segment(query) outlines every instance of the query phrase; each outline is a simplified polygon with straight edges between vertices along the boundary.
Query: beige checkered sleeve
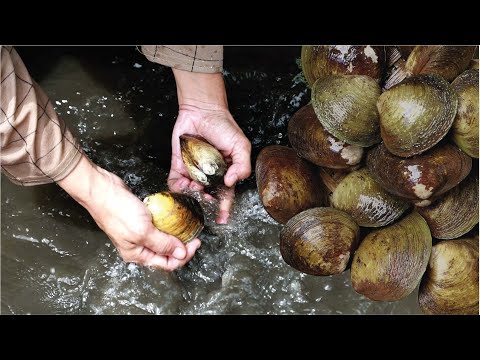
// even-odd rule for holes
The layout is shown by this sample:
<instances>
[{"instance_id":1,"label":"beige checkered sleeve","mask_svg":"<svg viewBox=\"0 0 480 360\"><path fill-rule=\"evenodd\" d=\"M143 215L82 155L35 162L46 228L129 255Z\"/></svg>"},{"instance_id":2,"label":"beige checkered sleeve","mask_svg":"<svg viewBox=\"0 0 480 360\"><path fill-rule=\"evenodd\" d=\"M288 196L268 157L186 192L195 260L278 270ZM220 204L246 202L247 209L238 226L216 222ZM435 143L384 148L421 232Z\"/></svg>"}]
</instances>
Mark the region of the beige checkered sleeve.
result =
<instances>
[{"instance_id":1,"label":"beige checkered sleeve","mask_svg":"<svg viewBox=\"0 0 480 360\"><path fill-rule=\"evenodd\" d=\"M1 80L0 95L0 114L1 168L3 173L13 182L20 185L35 185L48 183L61 180L73 170L83 155L79 144L68 129L65 123L55 112L52 104L41 88L31 78L23 62L13 47L9 46L0 46L0 76Z\"/></svg>"},{"instance_id":2,"label":"beige checkered sleeve","mask_svg":"<svg viewBox=\"0 0 480 360\"><path fill-rule=\"evenodd\" d=\"M215 73L222 72L223 64L223 46L189 45L174 46L172 45L143 45L140 50L150 61L181 70L193 72L208 73Z\"/></svg>"}]
</instances>

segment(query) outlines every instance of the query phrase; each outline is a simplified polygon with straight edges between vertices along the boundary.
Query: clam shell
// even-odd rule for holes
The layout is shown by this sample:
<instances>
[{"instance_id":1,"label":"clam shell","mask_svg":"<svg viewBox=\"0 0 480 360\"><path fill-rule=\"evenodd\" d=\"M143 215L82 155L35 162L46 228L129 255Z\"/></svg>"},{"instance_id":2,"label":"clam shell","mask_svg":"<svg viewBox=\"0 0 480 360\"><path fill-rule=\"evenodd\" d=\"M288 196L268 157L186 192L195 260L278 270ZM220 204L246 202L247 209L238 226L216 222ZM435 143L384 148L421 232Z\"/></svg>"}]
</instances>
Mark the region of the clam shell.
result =
<instances>
[{"instance_id":1,"label":"clam shell","mask_svg":"<svg viewBox=\"0 0 480 360\"><path fill-rule=\"evenodd\" d=\"M472 167L472 159L454 145L447 143L440 144L420 155L405 159L391 154L383 143L368 152L367 158L367 166L374 179L387 191L400 197L414 201L419 206L429 206L433 200L457 185L468 175Z\"/></svg>"},{"instance_id":2,"label":"clam shell","mask_svg":"<svg viewBox=\"0 0 480 360\"><path fill-rule=\"evenodd\" d=\"M380 119L381 136L386 146L391 153L398 156L409 157L422 153L437 144L447 133L452 126L457 109L457 96L448 83L441 77L434 75L420 75L408 78L383 93L378 99L377 106Z\"/></svg>"},{"instance_id":3,"label":"clam shell","mask_svg":"<svg viewBox=\"0 0 480 360\"><path fill-rule=\"evenodd\" d=\"M223 177L227 170L227 166L221 153L213 146L201 137L187 134L180 135L180 142L182 158L186 167L190 177L197 182L206 186L219 185L223 184Z\"/></svg>"},{"instance_id":4,"label":"clam shell","mask_svg":"<svg viewBox=\"0 0 480 360\"><path fill-rule=\"evenodd\" d=\"M427 74L435 74L440 76L448 81L452 81L461 73L468 68L469 64L473 57L476 47L474 46L416 46L409 55L406 64L406 70L410 75Z\"/></svg>"},{"instance_id":5,"label":"clam shell","mask_svg":"<svg viewBox=\"0 0 480 360\"><path fill-rule=\"evenodd\" d=\"M349 144L365 147L370 146L380 141L379 117L376 104L381 92L379 85L371 78L367 76L357 75L334 75L321 79L317 80L312 87L312 104L317 117L325 129L339 139Z\"/></svg>"},{"instance_id":6,"label":"clam shell","mask_svg":"<svg viewBox=\"0 0 480 360\"><path fill-rule=\"evenodd\" d=\"M475 158L479 158L479 70L466 70L453 81L451 85L453 89L458 95L458 109L452 127L451 132L453 141L466 153L470 156Z\"/></svg>"},{"instance_id":7,"label":"clam shell","mask_svg":"<svg viewBox=\"0 0 480 360\"><path fill-rule=\"evenodd\" d=\"M358 225L366 227L378 227L387 225L400 217L409 206L408 202L392 195L382 188L373 178L370 174L367 168L362 168L347 175L338 185L332 195L332 206L351 215Z\"/></svg>"},{"instance_id":8,"label":"clam shell","mask_svg":"<svg viewBox=\"0 0 480 360\"><path fill-rule=\"evenodd\" d=\"M194 198L188 195L170 192L166 191L147 196L144 200L146 206L152 215L152 221L155 227L161 231L174 236L186 243L194 239L200 234L204 227L204 213L198 201Z\"/></svg>"},{"instance_id":9,"label":"clam shell","mask_svg":"<svg viewBox=\"0 0 480 360\"><path fill-rule=\"evenodd\" d=\"M381 81L386 60L385 49L381 46L372 46L368 45L364 46L340 45L328 45L324 46L302 46L301 57L302 69L309 86L312 86L317 79L325 78L330 75L342 74L349 75L365 75L370 77L379 83Z\"/></svg>"},{"instance_id":10,"label":"clam shell","mask_svg":"<svg viewBox=\"0 0 480 360\"><path fill-rule=\"evenodd\" d=\"M432 251L427 270L420 285L418 298L421 310L426 314L452 314L479 315L479 250L478 237L461 239L442 241L433 246Z\"/></svg>"},{"instance_id":11,"label":"clam shell","mask_svg":"<svg viewBox=\"0 0 480 360\"><path fill-rule=\"evenodd\" d=\"M427 207L418 208L417 210L426 220L434 237L440 239L455 239L469 232L479 221L479 193L478 176L471 174L457 186L445 194L431 205Z\"/></svg>"},{"instance_id":12,"label":"clam shell","mask_svg":"<svg viewBox=\"0 0 480 360\"><path fill-rule=\"evenodd\" d=\"M262 149L257 158L255 167L257 187L262 204L268 213L278 222L284 224L292 217L302 211L311 208L324 205L326 200L326 190L321 182L314 166L305 160L297 156L296 152L292 149L285 146L275 145L271 145Z\"/></svg>"},{"instance_id":13,"label":"clam shell","mask_svg":"<svg viewBox=\"0 0 480 360\"><path fill-rule=\"evenodd\" d=\"M325 130L318 119L311 104L308 104L300 109L293 115L288 124L288 138L293 149L297 152L299 156L317 165L331 168L342 169L349 168L357 164L361 161L363 154L363 148L353 145L348 144L336 138Z\"/></svg>"},{"instance_id":14,"label":"clam shell","mask_svg":"<svg viewBox=\"0 0 480 360\"><path fill-rule=\"evenodd\" d=\"M342 211L331 208L320 207L306 210L292 217L285 225L280 234L280 251L285 262L299 271L309 274L326 276L341 273L346 269L351 255L355 250L358 243L359 227L349 215Z\"/></svg>"},{"instance_id":15,"label":"clam shell","mask_svg":"<svg viewBox=\"0 0 480 360\"><path fill-rule=\"evenodd\" d=\"M432 239L427 223L418 213L413 212L396 223L369 233L361 243L354 256L351 268L351 279L354 290L372 300L383 301L396 301L406 297L415 289L426 269L432 248Z\"/></svg>"}]
</instances>

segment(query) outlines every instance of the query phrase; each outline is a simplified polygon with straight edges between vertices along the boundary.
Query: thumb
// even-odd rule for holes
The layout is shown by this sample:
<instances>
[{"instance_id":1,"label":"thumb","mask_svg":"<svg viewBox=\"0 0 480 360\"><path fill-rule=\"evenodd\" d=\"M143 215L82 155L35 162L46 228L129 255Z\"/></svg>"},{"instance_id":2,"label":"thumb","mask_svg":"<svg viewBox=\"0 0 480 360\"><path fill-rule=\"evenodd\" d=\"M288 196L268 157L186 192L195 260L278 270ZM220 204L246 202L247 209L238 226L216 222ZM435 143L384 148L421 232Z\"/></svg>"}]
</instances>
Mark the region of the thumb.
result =
<instances>
[{"instance_id":1,"label":"thumb","mask_svg":"<svg viewBox=\"0 0 480 360\"><path fill-rule=\"evenodd\" d=\"M172 256L177 259L182 260L186 257L187 251L184 243L177 238L171 235L162 232L155 228L148 235L145 242L145 246L159 255Z\"/></svg>"}]
</instances>

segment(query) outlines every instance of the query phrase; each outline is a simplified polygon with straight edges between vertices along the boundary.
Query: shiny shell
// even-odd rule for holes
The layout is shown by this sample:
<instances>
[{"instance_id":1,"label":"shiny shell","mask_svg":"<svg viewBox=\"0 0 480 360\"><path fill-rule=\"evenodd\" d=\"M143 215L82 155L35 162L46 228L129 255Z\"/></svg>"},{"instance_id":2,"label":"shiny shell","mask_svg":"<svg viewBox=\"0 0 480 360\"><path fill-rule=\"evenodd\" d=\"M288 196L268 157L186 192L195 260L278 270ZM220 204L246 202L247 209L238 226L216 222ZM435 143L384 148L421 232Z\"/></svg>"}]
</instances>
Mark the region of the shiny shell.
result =
<instances>
[{"instance_id":1,"label":"shiny shell","mask_svg":"<svg viewBox=\"0 0 480 360\"><path fill-rule=\"evenodd\" d=\"M458 95L458 109L451 131L453 141L466 153L470 156L475 158L479 158L479 70L467 70L456 78L451 85L453 89Z\"/></svg>"},{"instance_id":2,"label":"shiny shell","mask_svg":"<svg viewBox=\"0 0 480 360\"><path fill-rule=\"evenodd\" d=\"M455 239L469 232L479 221L479 191L478 178L475 174L471 174L457 186L448 192L428 207L418 208L418 212L424 217L427 222L434 237L440 239Z\"/></svg>"},{"instance_id":3,"label":"shiny shell","mask_svg":"<svg viewBox=\"0 0 480 360\"><path fill-rule=\"evenodd\" d=\"M366 227L378 227L387 225L397 219L409 206L408 202L392 195L386 191L375 181L366 168L351 172L339 183L332 195L332 203L333 207L344 211L351 215L358 225Z\"/></svg>"},{"instance_id":4,"label":"shiny shell","mask_svg":"<svg viewBox=\"0 0 480 360\"><path fill-rule=\"evenodd\" d=\"M325 130L322 126L315 113L311 104L308 104L300 109L293 115L288 124L288 138L293 149L303 158L317 165L336 169L348 168L359 163L363 155L363 148L354 145L350 145L336 138Z\"/></svg>"},{"instance_id":5,"label":"shiny shell","mask_svg":"<svg viewBox=\"0 0 480 360\"><path fill-rule=\"evenodd\" d=\"M144 203L152 215L152 221L155 227L161 231L174 236L186 243L197 237L203 229L204 225L204 213L198 201L192 197L184 194L169 192L161 192L149 196L144 199Z\"/></svg>"},{"instance_id":6,"label":"shiny shell","mask_svg":"<svg viewBox=\"0 0 480 360\"><path fill-rule=\"evenodd\" d=\"M420 155L405 159L391 154L382 143L370 151L367 157L367 166L372 176L384 189L393 194L413 201L419 206L430 206L431 201L459 184L469 173L472 167L472 159L454 145L447 143L440 144Z\"/></svg>"},{"instance_id":7,"label":"shiny shell","mask_svg":"<svg viewBox=\"0 0 480 360\"><path fill-rule=\"evenodd\" d=\"M439 46L416 46L412 51L408 57L406 65L406 70L410 75L429 74L435 74L440 76L448 81L452 81L461 73L468 68L469 64L473 57L476 46Z\"/></svg>"},{"instance_id":8,"label":"shiny shell","mask_svg":"<svg viewBox=\"0 0 480 360\"><path fill-rule=\"evenodd\" d=\"M377 105L380 117L381 137L389 151L397 156L408 157L419 154L429 149L439 142L447 133L452 126L457 109L457 96L448 83L443 78L433 75L421 75L405 79L399 84L386 91L379 97Z\"/></svg>"},{"instance_id":9,"label":"shiny shell","mask_svg":"<svg viewBox=\"0 0 480 360\"><path fill-rule=\"evenodd\" d=\"M326 191L313 165L298 156L294 150L285 146L275 145L271 145L262 149L257 158L255 167L257 187L261 201L267 212L278 222L284 224L292 217L302 211L311 208L319 206L323 206L326 200Z\"/></svg>"},{"instance_id":10,"label":"shiny shell","mask_svg":"<svg viewBox=\"0 0 480 360\"><path fill-rule=\"evenodd\" d=\"M418 299L421 310L426 314L479 315L479 250L478 237L475 238L470 238L442 241L433 246L431 256L427 270L423 278L420 286Z\"/></svg>"},{"instance_id":11,"label":"shiny shell","mask_svg":"<svg viewBox=\"0 0 480 360\"><path fill-rule=\"evenodd\" d=\"M474 69L479 70L479 61L478 59L475 59L471 60L471 61L469 65L469 69Z\"/></svg>"},{"instance_id":12,"label":"shiny shell","mask_svg":"<svg viewBox=\"0 0 480 360\"><path fill-rule=\"evenodd\" d=\"M180 142L182 158L189 174L192 179L200 184L207 186L218 185L223 184L223 177L227 170L227 166L221 153L204 139L200 137L186 134L180 135Z\"/></svg>"},{"instance_id":13,"label":"shiny shell","mask_svg":"<svg viewBox=\"0 0 480 360\"><path fill-rule=\"evenodd\" d=\"M309 209L298 214L290 219L283 228L280 234L280 251L285 262L299 271L313 275L331 275L341 273L346 269L351 255L355 250L358 243L359 227L349 215L342 211L331 208L320 208Z\"/></svg>"},{"instance_id":14,"label":"shiny shell","mask_svg":"<svg viewBox=\"0 0 480 360\"><path fill-rule=\"evenodd\" d=\"M318 79L324 78L330 75L342 74L349 75L366 75L379 82L382 78L385 62L385 49L381 46L372 46L368 45L364 46L340 45L328 45L324 46L303 46L301 53L302 70L310 87Z\"/></svg>"},{"instance_id":15,"label":"shiny shell","mask_svg":"<svg viewBox=\"0 0 480 360\"><path fill-rule=\"evenodd\" d=\"M376 104L381 92L379 85L371 78L367 76L357 75L334 75L326 78L317 80L312 88L312 104L317 117L325 129L330 133L339 139L349 144L365 147L370 146L380 141L379 117Z\"/></svg>"},{"instance_id":16,"label":"shiny shell","mask_svg":"<svg viewBox=\"0 0 480 360\"><path fill-rule=\"evenodd\" d=\"M372 300L383 301L396 301L406 297L415 289L426 269L432 248L432 239L427 223L418 213L413 212L398 222L370 233L366 237L361 243L354 256L351 269L351 279L354 290Z\"/></svg>"}]
</instances>

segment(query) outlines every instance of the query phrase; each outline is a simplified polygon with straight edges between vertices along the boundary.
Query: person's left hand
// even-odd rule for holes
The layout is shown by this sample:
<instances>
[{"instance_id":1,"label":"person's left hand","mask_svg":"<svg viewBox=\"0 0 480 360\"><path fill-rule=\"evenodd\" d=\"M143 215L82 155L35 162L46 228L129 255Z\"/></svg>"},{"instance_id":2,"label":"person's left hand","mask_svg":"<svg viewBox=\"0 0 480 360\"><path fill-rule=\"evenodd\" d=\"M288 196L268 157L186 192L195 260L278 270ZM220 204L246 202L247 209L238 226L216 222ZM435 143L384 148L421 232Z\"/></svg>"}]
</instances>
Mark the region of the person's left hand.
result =
<instances>
[{"instance_id":1,"label":"person's left hand","mask_svg":"<svg viewBox=\"0 0 480 360\"><path fill-rule=\"evenodd\" d=\"M194 191L203 191L204 186L190 179L182 159L179 136L183 134L200 135L219 150L224 157L229 167L224 177L225 188L221 189L218 195L219 201L219 210L216 222L220 224L227 224L234 198L234 187L235 183L250 176L251 172L250 156L251 152L251 144L237 124L228 110L207 110L194 106L182 104L180 108L176 123L172 135L172 152L171 167L168 179L168 184L171 191L180 192L188 188ZM209 195L205 194L206 199L212 199Z\"/></svg>"}]
</instances>

